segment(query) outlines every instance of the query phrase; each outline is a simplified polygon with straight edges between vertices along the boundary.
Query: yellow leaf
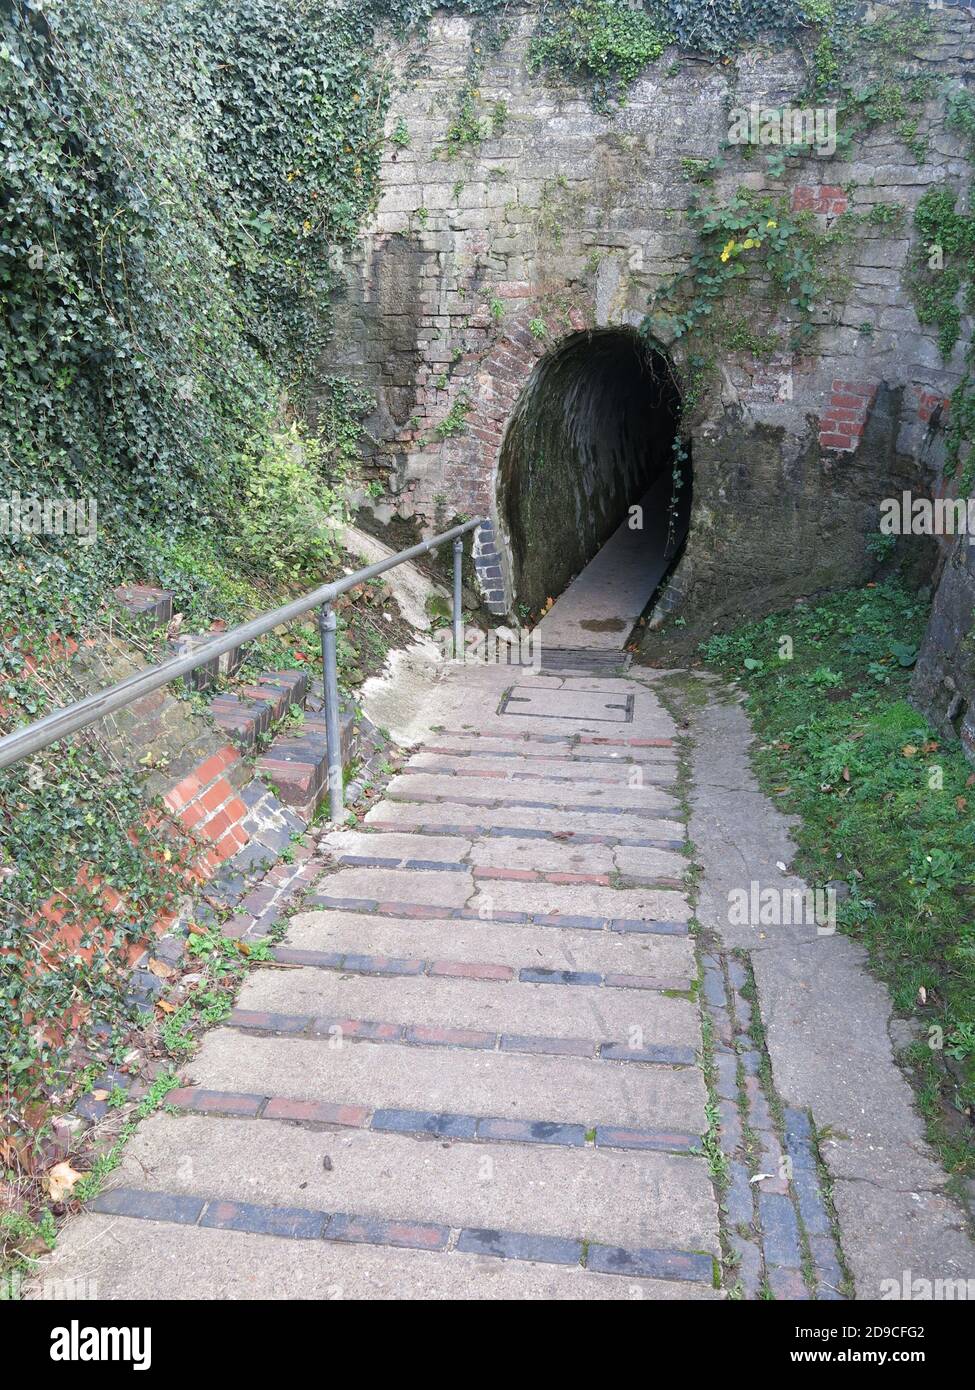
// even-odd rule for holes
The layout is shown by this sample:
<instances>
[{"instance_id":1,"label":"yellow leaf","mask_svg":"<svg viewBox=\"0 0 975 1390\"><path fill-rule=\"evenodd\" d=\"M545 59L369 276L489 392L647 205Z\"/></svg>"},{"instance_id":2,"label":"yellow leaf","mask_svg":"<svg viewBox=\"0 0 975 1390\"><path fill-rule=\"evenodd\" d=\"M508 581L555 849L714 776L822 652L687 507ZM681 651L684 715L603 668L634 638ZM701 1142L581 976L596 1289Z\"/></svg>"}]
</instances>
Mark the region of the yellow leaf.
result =
<instances>
[{"instance_id":1,"label":"yellow leaf","mask_svg":"<svg viewBox=\"0 0 975 1390\"><path fill-rule=\"evenodd\" d=\"M166 1014L171 1014L176 1012L176 1006L168 1001L158 1000L157 1003L157 1007Z\"/></svg>"},{"instance_id":2,"label":"yellow leaf","mask_svg":"<svg viewBox=\"0 0 975 1390\"><path fill-rule=\"evenodd\" d=\"M71 1195L74 1187L82 1175L72 1167L68 1162L64 1161L54 1166L46 1177L45 1184L52 1202L62 1202Z\"/></svg>"},{"instance_id":3,"label":"yellow leaf","mask_svg":"<svg viewBox=\"0 0 975 1390\"><path fill-rule=\"evenodd\" d=\"M151 959L148 967L151 973L162 979L166 979L170 978L176 973L173 967L163 960L157 959Z\"/></svg>"},{"instance_id":4,"label":"yellow leaf","mask_svg":"<svg viewBox=\"0 0 975 1390\"><path fill-rule=\"evenodd\" d=\"M916 746L911 744L907 744L903 746L902 751L903 756L909 758L913 757L918 751Z\"/></svg>"}]
</instances>

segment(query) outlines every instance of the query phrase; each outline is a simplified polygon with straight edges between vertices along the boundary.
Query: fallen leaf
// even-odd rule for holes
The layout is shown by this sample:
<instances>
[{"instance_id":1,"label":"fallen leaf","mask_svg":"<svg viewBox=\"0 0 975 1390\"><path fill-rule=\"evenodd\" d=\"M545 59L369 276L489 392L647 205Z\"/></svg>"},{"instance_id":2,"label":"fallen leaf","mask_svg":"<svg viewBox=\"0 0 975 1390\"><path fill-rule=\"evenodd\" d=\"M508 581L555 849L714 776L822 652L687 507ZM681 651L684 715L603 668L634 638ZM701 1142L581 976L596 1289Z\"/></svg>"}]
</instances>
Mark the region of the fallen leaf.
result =
<instances>
[{"instance_id":1,"label":"fallen leaf","mask_svg":"<svg viewBox=\"0 0 975 1390\"><path fill-rule=\"evenodd\" d=\"M45 1185L52 1201L56 1203L62 1202L68 1198L82 1175L72 1167L68 1162L64 1161L54 1166L46 1176Z\"/></svg>"},{"instance_id":2,"label":"fallen leaf","mask_svg":"<svg viewBox=\"0 0 975 1390\"><path fill-rule=\"evenodd\" d=\"M850 782L850 771L848 766L843 769L842 773L842 777L845 782Z\"/></svg>"},{"instance_id":3,"label":"fallen leaf","mask_svg":"<svg viewBox=\"0 0 975 1390\"><path fill-rule=\"evenodd\" d=\"M162 979L167 979L172 977L176 972L174 968L165 961L158 959L151 959L148 967L151 973Z\"/></svg>"},{"instance_id":4,"label":"fallen leaf","mask_svg":"<svg viewBox=\"0 0 975 1390\"><path fill-rule=\"evenodd\" d=\"M907 744L902 747L902 753L904 757L911 758L916 754L918 750L916 746L912 744Z\"/></svg>"},{"instance_id":5,"label":"fallen leaf","mask_svg":"<svg viewBox=\"0 0 975 1390\"><path fill-rule=\"evenodd\" d=\"M103 1101L108 1098L109 1092L104 1089L96 1089L91 1092L93 1098L97 1101Z\"/></svg>"},{"instance_id":6,"label":"fallen leaf","mask_svg":"<svg viewBox=\"0 0 975 1390\"><path fill-rule=\"evenodd\" d=\"M195 923L189 923L187 929L190 934L199 935L207 935L207 929Z\"/></svg>"},{"instance_id":7,"label":"fallen leaf","mask_svg":"<svg viewBox=\"0 0 975 1390\"><path fill-rule=\"evenodd\" d=\"M967 799L960 795L955 798L956 809L957 808L959 812L964 812L967 806Z\"/></svg>"},{"instance_id":8,"label":"fallen leaf","mask_svg":"<svg viewBox=\"0 0 975 1390\"><path fill-rule=\"evenodd\" d=\"M772 1179L775 1175L768 1173L758 1173L750 1178L750 1184L754 1184L766 1179Z\"/></svg>"},{"instance_id":9,"label":"fallen leaf","mask_svg":"<svg viewBox=\"0 0 975 1390\"><path fill-rule=\"evenodd\" d=\"M917 999L920 1004L926 1004L927 1000L927 994L925 986L920 986L917 995Z\"/></svg>"},{"instance_id":10,"label":"fallen leaf","mask_svg":"<svg viewBox=\"0 0 975 1390\"><path fill-rule=\"evenodd\" d=\"M177 1006L167 1001L161 1000L157 1000L157 1007L166 1014L174 1014L177 1010Z\"/></svg>"}]
</instances>

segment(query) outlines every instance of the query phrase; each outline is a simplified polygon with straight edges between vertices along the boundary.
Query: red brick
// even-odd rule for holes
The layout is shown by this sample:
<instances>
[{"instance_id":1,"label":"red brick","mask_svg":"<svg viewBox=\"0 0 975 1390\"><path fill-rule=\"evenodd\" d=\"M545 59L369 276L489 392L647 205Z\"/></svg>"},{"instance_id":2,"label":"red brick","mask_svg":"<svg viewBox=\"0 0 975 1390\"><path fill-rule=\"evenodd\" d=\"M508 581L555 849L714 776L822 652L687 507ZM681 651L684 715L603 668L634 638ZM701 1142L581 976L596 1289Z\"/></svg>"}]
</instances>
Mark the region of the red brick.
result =
<instances>
[{"instance_id":1,"label":"red brick","mask_svg":"<svg viewBox=\"0 0 975 1390\"><path fill-rule=\"evenodd\" d=\"M229 747L213 755L193 771L201 787L205 787L215 778L220 775L228 764L236 758L235 752L233 758L228 759L225 754L229 751L233 752Z\"/></svg>"},{"instance_id":2,"label":"red brick","mask_svg":"<svg viewBox=\"0 0 975 1390\"><path fill-rule=\"evenodd\" d=\"M216 812L232 795L232 790L229 783L221 776L205 791L200 799L207 812Z\"/></svg>"},{"instance_id":3,"label":"red brick","mask_svg":"<svg viewBox=\"0 0 975 1390\"><path fill-rule=\"evenodd\" d=\"M834 380L832 384L832 390L854 394L861 397L872 397L876 390L876 384L859 381L846 381Z\"/></svg>"},{"instance_id":4,"label":"red brick","mask_svg":"<svg viewBox=\"0 0 975 1390\"><path fill-rule=\"evenodd\" d=\"M191 773L180 782L165 795L163 799L165 804L171 809L176 811L183 807L194 799L201 789L201 784L195 773Z\"/></svg>"},{"instance_id":5,"label":"red brick","mask_svg":"<svg viewBox=\"0 0 975 1390\"><path fill-rule=\"evenodd\" d=\"M194 828L204 817L206 813L200 801L194 801L185 807L179 814L178 819L185 829L190 830Z\"/></svg>"},{"instance_id":6,"label":"red brick","mask_svg":"<svg viewBox=\"0 0 975 1390\"><path fill-rule=\"evenodd\" d=\"M390 1221L385 1224L385 1233L386 1243L394 1246L424 1249L443 1249L446 1243L446 1228L439 1226Z\"/></svg>"},{"instance_id":7,"label":"red brick","mask_svg":"<svg viewBox=\"0 0 975 1390\"><path fill-rule=\"evenodd\" d=\"M334 1124L349 1127L362 1127L366 1124L370 1112L366 1107L360 1106L333 1104L315 1101L273 1097L268 1102L263 1115L264 1119L272 1119Z\"/></svg>"},{"instance_id":8,"label":"red brick","mask_svg":"<svg viewBox=\"0 0 975 1390\"><path fill-rule=\"evenodd\" d=\"M826 447L847 450L852 449L854 443L850 435L828 434L820 434L819 443Z\"/></svg>"},{"instance_id":9,"label":"red brick","mask_svg":"<svg viewBox=\"0 0 975 1390\"><path fill-rule=\"evenodd\" d=\"M232 823L225 809L221 809L201 827L201 833L214 842L219 841L223 835L230 827Z\"/></svg>"},{"instance_id":10,"label":"red brick","mask_svg":"<svg viewBox=\"0 0 975 1390\"><path fill-rule=\"evenodd\" d=\"M263 1095L237 1093L186 1087L172 1091L167 1095L166 1102L180 1108L199 1112L228 1114L244 1116L256 1116L265 1099Z\"/></svg>"},{"instance_id":11,"label":"red brick","mask_svg":"<svg viewBox=\"0 0 975 1390\"><path fill-rule=\"evenodd\" d=\"M220 841L215 846L214 851L219 861L224 861L236 854L239 847L232 835L228 834Z\"/></svg>"}]
</instances>

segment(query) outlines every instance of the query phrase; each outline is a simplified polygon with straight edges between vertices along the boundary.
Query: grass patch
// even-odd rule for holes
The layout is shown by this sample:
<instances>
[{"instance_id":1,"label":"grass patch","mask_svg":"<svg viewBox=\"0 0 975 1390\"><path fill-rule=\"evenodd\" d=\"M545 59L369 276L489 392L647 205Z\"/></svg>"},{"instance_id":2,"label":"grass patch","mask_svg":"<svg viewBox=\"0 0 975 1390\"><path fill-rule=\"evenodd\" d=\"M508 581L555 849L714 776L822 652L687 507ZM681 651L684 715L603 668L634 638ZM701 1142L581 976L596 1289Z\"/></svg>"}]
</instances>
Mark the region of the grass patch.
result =
<instances>
[{"instance_id":1,"label":"grass patch","mask_svg":"<svg viewBox=\"0 0 975 1390\"><path fill-rule=\"evenodd\" d=\"M975 1173L975 915L975 774L956 743L942 741L907 700L909 678L928 615L928 605L893 581L795 608L711 639L703 648L708 663L741 683L760 743L754 758L761 784L786 810L799 816L797 869L812 886L842 879L850 889L838 912L839 928L865 945L873 967L888 984L897 1013L914 1020L921 1044L905 1060L912 1068L929 1134L949 1172Z\"/></svg>"}]
</instances>

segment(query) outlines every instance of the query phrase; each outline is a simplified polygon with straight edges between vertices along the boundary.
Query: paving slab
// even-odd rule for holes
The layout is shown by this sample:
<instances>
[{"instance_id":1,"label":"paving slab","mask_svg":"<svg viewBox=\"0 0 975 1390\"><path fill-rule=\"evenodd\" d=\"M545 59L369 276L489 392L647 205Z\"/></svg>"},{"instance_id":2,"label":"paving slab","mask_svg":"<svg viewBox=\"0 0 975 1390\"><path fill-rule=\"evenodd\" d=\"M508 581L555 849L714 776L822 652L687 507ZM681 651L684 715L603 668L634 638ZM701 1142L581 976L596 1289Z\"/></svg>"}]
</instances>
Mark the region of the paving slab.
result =
<instances>
[{"instance_id":1,"label":"paving slab","mask_svg":"<svg viewBox=\"0 0 975 1390\"><path fill-rule=\"evenodd\" d=\"M242 1010L305 1014L334 1019L356 1019L435 1026L450 1020L450 1026L509 1034L625 1043L633 1036L643 1045L657 1042L700 1048L700 1024L695 1003L650 991L591 989L576 986L536 985L518 982L403 976L395 980L306 969L292 971L256 970L247 980L238 1001Z\"/></svg>"},{"instance_id":2,"label":"paving slab","mask_svg":"<svg viewBox=\"0 0 975 1390\"><path fill-rule=\"evenodd\" d=\"M673 793L657 785L631 786L625 777L616 785L580 781L573 783L539 780L520 782L497 778L465 778L427 773L415 773L393 777L386 789L386 796L393 799L411 801L421 797L450 799L457 795L479 799L487 804L495 802L527 801L572 807L606 806L627 811L646 810L665 814L674 812L675 801Z\"/></svg>"},{"instance_id":3,"label":"paving slab","mask_svg":"<svg viewBox=\"0 0 975 1390\"><path fill-rule=\"evenodd\" d=\"M462 777L474 780L495 780L502 784L532 785L536 782L553 779L574 784L590 782L613 787L625 787L640 783L641 778L650 785L668 785L676 781L677 771L676 759L654 764L640 762L526 758L509 755L492 757L484 755L458 756L452 758L445 754L417 753L407 761L410 776L424 771L430 774Z\"/></svg>"},{"instance_id":4,"label":"paving slab","mask_svg":"<svg viewBox=\"0 0 975 1390\"><path fill-rule=\"evenodd\" d=\"M468 1113L573 1124L584 1114L591 1124L703 1133L705 1089L696 1068L608 1066L605 1061L562 1056L534 1056L460 1048L362 1042L336 1047L321 1039L245 1036L227 1027L210 1032L189 1071L198 1084L207 1088L326 1101L331 1103Z\"/></svg>"},{"instance_id":5,"label":"paving slab","mask_svg":"<svg viewBox=\"0 0 975 1390\"><path fill-rule=\"evenodd\" d=\"M424 903L432 906L463 907L475 894L476 884L471 870L438 872L414 871L403 869L347 868L340 869L315 885L315 892L337 899L353 899L378 902Z\"/></svg>"},{"instance_id":6,"label":"paving slab","mask_svg":"<svg viewBox=\"0 0 975 1390\"><path fill-rule=\"evenodd\" d=\"M469 798L466 803L458 783L453 783L454 798L425 803L384 799L368 810L365 820L368 825L378 821L395 825L399 828L422 826L444 827L475 826L488 829L506 827L600 835L612 838L621 836L649 840L683 841L685 833L682 823L673 816L659 816L570 810L563 807L550 810L509 805L485 805L483 798Z\"/></svg>"},{"instance_id":7,"label":"paving slab","mask_svg":"<svg viewBox=\"0 0 975 1390\"><path fill-rule=\"evenodd\" d=\"M333 911L300 913L290 920L286 945L307 950L366 953L379 956L495 963L518 969L528 967L664 977L696 978L697 969L691 938L684 936L621 932L486 921L453 921L376 917L365 914Z\"/></svg>"},{"instance_id":8,"label":"paving slab","mask_svg":"<svg viewBox=\"0 0 975 1390\"><path fill-rule=\"evenodd\" d=\"M650 1246L717 1251L717 1230L711 1186L704 1159L658 1153L599 1150L540 1144L445 1142L371 1130L320 1132L277 1122L189 1115L178 1117L159 1115L140 1128L112 1184L182 1194L218 1192L221 1199L423 1223L436 1222L455 1228L491 1228L588 1239L631 1248ZM275 1145L276 1162L266 1163L269 1145ZM185 1156L179 1164L171 1162L174 1152Z\"/></svg>"},{"instance_id":9,"label":"paving slab","mask_svg":"<svg viewBox=\"0 0 975 1390\"><path fill-rule=\"evenodd\" d=\"M641 889L614 889L582 884L566 886L497 880L481 885L469 904L474 910L519 911L535 914L552 913L577 914L634 921L671 921L685 923L690 919L691 911L686 894L675 890Z\"/></svg>"},{"instance_id":10,"label":"paving slab","mask_svg":"<svg viewBox=\"0 0 975 1390\"><path fill-rule=\"evenodd\" d=\"M795 857L794 818L785 816L759 789L749 760L754 736L740 703L713 694L703 707L697 699L688 705L692 743L691 836L704 869L697 914L704 928L730 947L749 953L773 1076L783 1103L808 1114L821 1135L820 1154L832 1178L842 1248L859 1299L877 1299L881 1279L900 1278L906 1268L918 1278L975 1277L975 1249L964 1230L964 1215L947 1190L947 1179L926 1142L910 1086L895 1062L887 1028L893 1010L885 987L868 973L865 952L842 934L820 935L814 926L770 927L730 920L729 893L750 884L805 891L808 885L785 869Z\"/></svg>"},{"instance_id":11,"label":"paving slab","mask_svg":"<svg viewBox=\"0 0 975 1390\"><path fill-rule=\"evenodd\" d=\"M54 1254L40 1263L36 1296L43 1296L43 1281L89 1280L95 1298L109 1300L199 1301L227 1300L394 1301L516 1300L520 1301L711 1300L724 1296L706 1285L591 1272L579 1267L500 1259L454 1251L447 1257L430 1251L311 1241L288 1240L227 1230L154 1223L148 1236L146 1222L130 1218L84 1215L66 1226Z\"/></svg>"},{"instance_id":12,"label":"paving slab","mask_svg":"<svg viewBox=\"0 0 975 1390\"><path fill-rule=\"evenodd\" d=\"M418 843L416 835L408 833L363 832L344 828L323 836L323 843L337 855L387 858L401 862L415 858L444 863L455 863L466 859L470 854L474 842L468 837L446 836L433 836Z\"/></svg>"}]
</instances>

